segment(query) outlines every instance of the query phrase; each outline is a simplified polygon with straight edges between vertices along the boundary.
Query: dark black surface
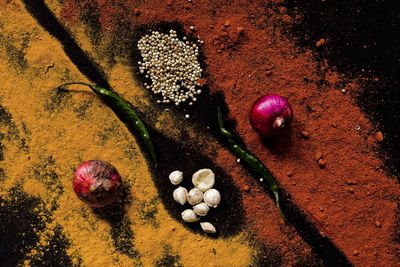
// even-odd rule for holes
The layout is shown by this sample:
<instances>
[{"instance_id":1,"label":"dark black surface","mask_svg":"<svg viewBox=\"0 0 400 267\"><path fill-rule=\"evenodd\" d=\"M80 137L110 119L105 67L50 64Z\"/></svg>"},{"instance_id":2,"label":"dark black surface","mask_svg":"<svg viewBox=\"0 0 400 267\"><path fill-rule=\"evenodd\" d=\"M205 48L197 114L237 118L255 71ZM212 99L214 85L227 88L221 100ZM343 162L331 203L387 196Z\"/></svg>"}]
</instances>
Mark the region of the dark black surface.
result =
<instances>
[{"instance_id":1,"label":"dark black surface","mask_svg":"<svg viewBox=\"0 0 400 267\"><path fill-rule=\"evenodd\" d=\"M5 267L13 267L23 263L26 254L35 247L39 239L41 233L45 228L46 223L44 219L49 216L40 206L40 200L26 195L20 188L17 187L10 190L9 197L5 198L0 197L0 216L1 220L0 227L0 266ZM57 226L53 237L49 240L49 244L44 249L44 254L40 257L33 259L32 266L72 266L72 262L67 255L66 250L69 244L62 233L61 227ZM39 216L36 209L41 210L46 214L43 216Z\"/></svg>"},{"instance_id":2,"label":"dark black surface","mask_svg":"<svg viewBox=\"0 0 400 267\"><path fill-rule=\"evenodd\" d=\"M64 235L62 227L59 225L57 225L54 230L54 235L50 239L48 244L42 250L43 254L38 257L32 259L29 266L36 267L48 267L61 266L65 267L74 266L70 258L67 253L67 249L70 244L69 240Z\"/></svg>"},{"instance_id":3,"label":"dark black surface","mask_svg":"<svg viewBox=\"0 0 400 267\"><path fill-rule=\"evenodd\" d=\"M202 45L197 42L197 37L189 32L186 32L181 24L177 22L159 22L154 24L138 25L130 30L123 30L128 33L129 38L131 41L124 50L129 50L131 55L129 63L133 68L133 75L143 88L145 88L144 83L151 84L151 80L146 78L145 75L140 75L138 62L143 60L141 53L136 44L137 44L141 37L147 34L151 34L154 30L165 34L169 34L169 30L174 29L177 33L179 39L186 37L189 42L196 44L199 48L199 54L198 59L203 72L202 77L212 78L212 75L209 75L207 67L205 63L206 56L204 53ZM210 132L217 136L219 132L216 119L217 109L218 105L224 105L225 102L222 95L210 95L208 85L205 85L200 88L202 91L201 95L197 97L197 101L193 102L193 106L188 105L189 101L178 106L171 104L162 104L158 105L160 112L165 108L171 109L175 117L180 118L178 117L184 118L185 113L190 115L190 122L193 124L197 123L196 128L199 131ZM147 96L153 103L160 99L160 95L148 94Z\"/></svg>"},{"instance_id":4,"label":"dark black surface","mask_svg":"<svg viewBox=\"0 0 400 267\"><path fill-rule=\"evenodd\" d=\"M124 184L121 191L121 195L118 202L110 206L105 207L101 208L93 209L92 210L97 217L104 220L110 224L111 228L110 232L113 243L115 249L121 253L126 255L131 258L135 258L140 259L140 255L133 243L134 239L134 234L131 228L132 223L126 213L126 206L131 202L130 189L128 185Z\"/></svg>"},{"instance_id":5,"label":"dark black surface","mask_svg":"<svg viewBox=\"0 0 400 267\"><path fill-rule=\"evenodd\" d=\"M218 226L218 233L212 237L230 236L240 232L244 221L244 214L243 207L240 205L241 201L239 190L233 183L232 178L213 162L211 158L206 157L193 148L177 142L154 130L151 130L151 134L159 145L158 147L162 160L157 168L151 168L152 175L160 196L168 212L179 222L189 230L204 234L198 223L194 224L184 223L181 218L181 212L185 209L192 207L188 204L182 206L176 202L172 197L175 187L171 186L168 176L173 170L180 170L184 173L185 178L181 185L189 190L193 187L190 176L200 168L211 168L218 178L215 183L214 188L225 193L221 195L221 202L218 209L211 208L207 216L208 221Z\"/></svg>"},{"instance_id":6,"label":"dark black surface","mask_svg":"<svg viewBox=\"0 0 400 267\"><path fill-rule=\"evenodd\" d=\"M43 230L45 225L36 215L32 210L39 205L39 200L27 197L18 189L11 193L16 196L16 200L0 198L0 216L1 220L0 227L0 266L17 266L17 265L29 250L39 239L37 235L34 231L32 225L39 231Z\"/></svg>"},{"instance_id":7,"label":"dark black surface","mask_svg":"<svg viewBox=\"0 0 400 267\"><path fill-rule=\"evenodd\" d=\"M382 150L389 156L386 161L387 167L396 175L400 174L400 70L400 2L395 0L310 0L306 1L300 0L288 0L286 5L292 14L301 14L302 18L290 31L296 37L300 46L310 47L316 51L318 57L328 59L331 66L335 66L339 71L353 77L368 77L364 84L364 89L358 98L358 103L363 110L371 119L377 130L381 130L384 134L385 139L381 146ZM324 38L328 41L326 46L317 49L315 44L320 38Z\"/></svg>"}]
</instances>

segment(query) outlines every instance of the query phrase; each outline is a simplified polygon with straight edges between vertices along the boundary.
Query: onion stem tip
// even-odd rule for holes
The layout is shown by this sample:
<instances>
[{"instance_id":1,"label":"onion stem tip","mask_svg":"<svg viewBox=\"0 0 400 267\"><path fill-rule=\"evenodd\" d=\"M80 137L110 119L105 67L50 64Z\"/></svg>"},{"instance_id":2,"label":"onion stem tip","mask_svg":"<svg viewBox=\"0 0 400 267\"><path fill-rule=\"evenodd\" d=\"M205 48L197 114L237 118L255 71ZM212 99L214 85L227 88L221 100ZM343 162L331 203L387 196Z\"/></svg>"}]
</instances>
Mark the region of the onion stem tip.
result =
<instances>
[{"instance_id":1,"label":"onion stem tip","mask_svg":"<svg viewBox=\"0 0 400 267\"><path fill-rule=\"evenodd\" d=\"M277 117L274 122L274 125L272 125L276 128L284 128L285 126L285 121L283 117Z\"/></svg>"}]
</instances>

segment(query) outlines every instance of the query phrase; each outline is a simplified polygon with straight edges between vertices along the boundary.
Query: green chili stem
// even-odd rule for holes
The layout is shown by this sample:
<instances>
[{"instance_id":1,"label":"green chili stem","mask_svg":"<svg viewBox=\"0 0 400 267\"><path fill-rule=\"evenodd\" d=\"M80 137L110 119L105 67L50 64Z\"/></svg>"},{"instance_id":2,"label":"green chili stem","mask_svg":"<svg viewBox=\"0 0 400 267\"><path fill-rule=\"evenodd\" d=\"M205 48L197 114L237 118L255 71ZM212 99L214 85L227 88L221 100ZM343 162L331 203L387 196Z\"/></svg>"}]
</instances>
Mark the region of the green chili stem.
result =
<instances>
[{"instance_id":1,"label":"green chili stem","mask_svg":"<svg viewBox=\"0 0 400 267\"><path fill-rule=\"evenodd\" d=\"M73 82L69 83L65 83L57 88L63 88L69 85L83 85L87 86L104 100L121 113L126 119L129 125L135 129L144 142L146 146L149 151L152 158L157 166L157 160L156 151L147 128L136 112L127 101L113 91L104 88L96 85L92 85L87 83L81 82Z\"/></svg>"},{"instance_id":2,"label":"green chili stem","mask_svg":"<svg viewBox=\"0 0 400 267\"><path fill-rule=\"evenodd\" d=\"M219 107L218 110L218 122L219 128L221 135L225 137L233 154L242 160L246 164L254 171L260 175L268 185L269 189L273 194L275 199L276 204L282 218L284 218L284 216L280 206L279 193L279 189L275 179L271 173L259 159L255 156L245 149L239 146L239 145L235 140L233 133L228 130L224 125L224 121L222 113Z\"/></svg>"}]
</instances>

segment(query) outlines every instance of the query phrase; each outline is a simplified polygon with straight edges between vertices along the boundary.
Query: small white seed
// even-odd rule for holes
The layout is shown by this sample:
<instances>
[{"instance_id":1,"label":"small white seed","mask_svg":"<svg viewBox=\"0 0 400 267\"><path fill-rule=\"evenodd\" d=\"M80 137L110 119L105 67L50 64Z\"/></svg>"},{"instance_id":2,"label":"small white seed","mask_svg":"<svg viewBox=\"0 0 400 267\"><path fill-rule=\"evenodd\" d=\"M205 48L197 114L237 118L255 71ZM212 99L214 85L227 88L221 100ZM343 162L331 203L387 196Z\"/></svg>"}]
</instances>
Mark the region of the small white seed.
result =
<instances>
[{"instance_id":1,"label":"small white seed","mask_svg":"<svg viewBox=\"0 0 400 267\"><path fill-rule=\"evenodd\" d=\"M176 170L176 171L171 172L169 176L169 178L171 182L173 185L177 185L181 183L183 179L183 173L180 171Z\"/></svg>"},{"instance_id":2,"label":"small white seed","mask_svg":"<svg viewBox=\"0 0 400 267\"><path fill-rule=\"evenodd\" d=\"M208 205L203 202L202 203L196 204L193 208L194 211L197 215L202 216L206 216L209 210L209 209Z\"/></svg>"},{"instance_id":3,"label":"small white seed","mask_svg":"<svg viewBox=\"0 0 400 267\"><path fill-rule=\"evenodd\" d=\"M187 189L181 186L180 186L174 190L173 195L174 200L182 205L186 204L188 192Z\"/></svg>"},{"instance_id":4,"label":"small white seed","mask_svg":"<svg viewBox=\"0 0 400 267\"><path fill-rule=\"evenodd\" d=\"M216 208L219 205L221 198L219 191L215 189L208 189L204 194L204 202L210 207Z\"/></svg>"},{"instance_id":5,"label":"small white seed","mask_svg":"<svg viewBox=\"0 0 400 267\"><path fill-rule=\"evenodd\" d=\"M216 229L211 223L207 222L201 222L200 225L204 232L213 234L216 233Z\"/></svg>"},{"instance_id":6,"label":"small white seed","mask_svg":"<svg viewBox=\"0 0 400 267\"><path fill-rule=\"evenodd\" d=\"M194 173L192 177L192 182L196 188L200 189L203 193L204 192L213 187L215 183L215 175L211 169L201 169Z\"/></svg>"},{"instance_id":7,"label":"small white seed","mask_svg":"<svg viewBox=\"0 0 400 267\"><path fill-rule=\"evenodd\" d=\"M201 79L202 69L198 57L199 55L197 46L188 41L185 36L181 41L174 30L170 30L169 33L162 33L155 31L143 36L139 41L137 45L143 60L139 63L139 71L152 81L145 86L155 94L161 95L160 103L173 103L177 106L186 102L192 102L193 94L187 95L191 92L196 92L197 80ZM194 30L193 25L189 29Z\"/></svg>"},{"instance_id":8,"label":"small white seed","mask_svg":"<svg viewBox=\"0 0 400 267\"><path fill-rule=\"evenodd\" d=\"M195 222L199 220L199 219L196 215L193 210L189 209L187 209L181 213L182 219L186 222Z\"/></svg>"},{"instance_id":9,"label":"small white seed","mask_svg":"<svg viewBox=\"0 0 400 267\"><path fill-rule=\"evenodd\" d=\"M196 188L194 188L190 190L187 196L188 203L192 205L195 205L203 201L203 192Z\"/></svg>"}]
</instances>

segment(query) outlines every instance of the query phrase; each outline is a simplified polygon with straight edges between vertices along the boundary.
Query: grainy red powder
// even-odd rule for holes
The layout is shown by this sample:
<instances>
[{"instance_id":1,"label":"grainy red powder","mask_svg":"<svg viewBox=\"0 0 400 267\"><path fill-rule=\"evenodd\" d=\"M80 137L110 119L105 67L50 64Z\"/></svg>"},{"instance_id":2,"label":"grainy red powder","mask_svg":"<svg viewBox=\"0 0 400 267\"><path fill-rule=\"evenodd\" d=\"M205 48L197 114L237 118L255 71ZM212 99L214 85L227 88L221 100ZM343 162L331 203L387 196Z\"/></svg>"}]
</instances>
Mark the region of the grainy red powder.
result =
<instances>
[{"instance_id":1,"label":"grainy red powder","mask_svg":"<svg viewBox=\"0 0 400 267\"><path fill-rule=\"evenodd\" d=\"M223 91L230 110L230 117L236 120L238 132L249 149L261 159L275 175L281 187L290 193L297 205L310 215L315 223L353 263L359 266L395 266L399 259L395 252L400 250L400 244L395 242L394 237L399 186L393 177L388 177L381 167L382 163L375 152L374 131L366 117L355 104L351 96L359 90L356 82L347 83L347 93L343 94L338 86L342 78L324 62L317 62L310 50L300 50L286 35L284 29L289 27L293 20L280 5L281 1L215 1L197 0L192 3L185 1L161 1L129 2L124 4L123 14L136 9L135 15L129 15L133 25L161 21L179 21L189 30L189 26L195 26L195 32L204 42L204 49L207 59L210 87L213 92ZM237 185L243 189L243 202L246 210L248 224L252 226L259 240L275 246L289 258L296 253L306 255L308 248L297 235L291 235L281 222L271 200L247 175L229 152L221 150L215 160L218 165L230 170ZM277 140L271 140L266 146L251 127L248 118L249 110L256 99L265 93L275 93L286 97L292 104L295 116L290 136ZM97 0L102 26L108 30L114 13L117 0L112 4ZM66 9L71 9L73 0L65 1ZM320 46L328 44L314 40ZM250 186L250 190L245 192L246 186Z\"/></svg>"}]
</instances>

